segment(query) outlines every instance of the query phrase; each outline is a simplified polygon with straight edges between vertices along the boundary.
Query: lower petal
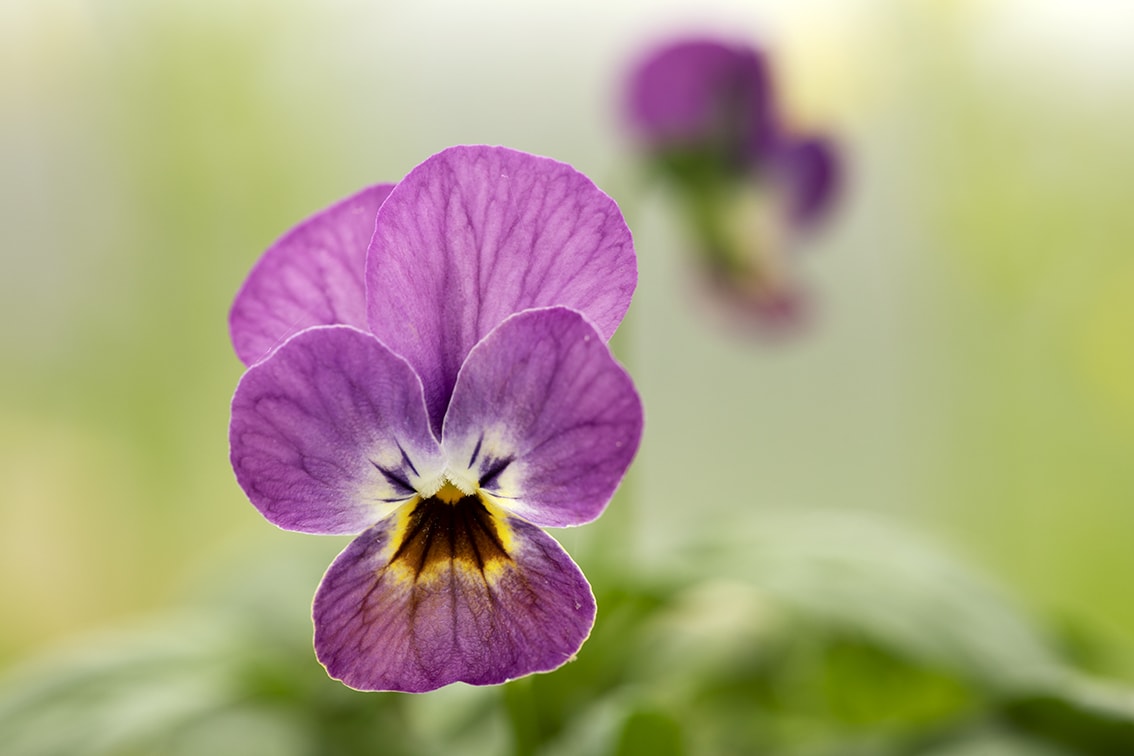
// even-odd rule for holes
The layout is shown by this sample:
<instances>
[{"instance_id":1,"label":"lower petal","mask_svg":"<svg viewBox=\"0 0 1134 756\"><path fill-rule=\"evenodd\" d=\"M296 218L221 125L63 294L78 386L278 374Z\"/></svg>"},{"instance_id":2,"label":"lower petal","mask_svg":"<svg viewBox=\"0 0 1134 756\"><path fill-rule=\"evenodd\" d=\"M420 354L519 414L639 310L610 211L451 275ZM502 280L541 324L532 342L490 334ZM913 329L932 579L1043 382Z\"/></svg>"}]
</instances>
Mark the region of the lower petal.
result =
<instances>
[{"instance_id":1,"label":"lower petal","mask_svg":"<svg viewBox=\"0 0 1134 756\"><path fill-rule=\"evenodd\" d=\"M550 671L571 660L589 634L595 615L595 604L588 582L564 550L541 529L504 513L473 495L451 503L436 498L414 501L354 540L329 568L314 599L315 651L331 676L356 689L424 692L458 681L476 685L494 684L535 672Z\"/></svg>"}]
</instances>

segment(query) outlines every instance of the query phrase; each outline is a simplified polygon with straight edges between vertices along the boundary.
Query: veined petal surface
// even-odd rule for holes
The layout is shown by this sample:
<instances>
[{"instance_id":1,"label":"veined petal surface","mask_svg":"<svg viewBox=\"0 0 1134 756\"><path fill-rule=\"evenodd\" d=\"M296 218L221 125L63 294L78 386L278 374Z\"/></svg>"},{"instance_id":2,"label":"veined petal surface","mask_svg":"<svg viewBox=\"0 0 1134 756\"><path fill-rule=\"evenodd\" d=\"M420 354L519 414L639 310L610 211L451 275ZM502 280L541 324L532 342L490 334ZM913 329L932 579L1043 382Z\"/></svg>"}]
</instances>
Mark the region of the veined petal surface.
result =
<instances>
[{"instance_id":1,"label":"veined petal surface","mask_svg":"<svg viewBox=\"0 0 1134 756\"><path fill-rule=\"evenodd\" d=\"M329 568L317 592L313 608L316 654L331 676L356 689L425 692L459 680L474 685L497 684L529 673L553 670L571 659L588 636L595 617L595 600L583 575L562 548L542 530L469 496L458 502L414 501L354 540Z\"/></svg>"},{"instance_id":2,"label":"veined petal surface","mask_svg":"<svg viewBox=\"0 0 1134 756\"><path fill-rule=\"evenodd\" d=\"M510 317L473 349L460 373L444 426L442 445L451 479L466 491L479 487L501 506L540 526L580 525L597 517L606 506L625 473L639 445L643 423L642 405L630 377L614 358L602 337L582 314L564 307L526 311Z\"/></svg>"},{"instance_id":3,"label":"veined petal surface","mask_svg":"<svg viewBox=\"0 0 1134 756\"><path fill-rule=\"evenodd\" d=\"M446 149L415 168L398 184L380 209L366 265L369 329L392 350L406 358L422 379L434 430L438 432L459 370L470 349L508 316L529 308L562 305L582 311L607 340L624 317L636 284L637 273L631 235L615 202L583 175L564 163L500 147L465 146Z\"/></svg>"},{"instance_id":4,"label":"veined petal surface","mask_svg":"<svg viewBox=\"0 0 1134 756\"><path fill-rule=\"evenodd\" d=\"M274 243L256 263L235 299L229 318L230 333L237 356L247 365L256 363L294 334L310 326L344 324L366 329L364 272L367 249L372 238L377 210L392 189L392 183L369 187L306 219Z\"/></svg>"},{"instance_id":5,"label":"veined petal surface","mask_svg":"<svg viewBox=\"0 0 1134 756\"><path fill-rule=\"evenodd\" d=\"M438 488L442 469L439 447L430 430L419 380L407 363L369 335L346 325L309 328L290 339L268 358L247 370L233 398L230 431L231 460L238 481L252 502L272 523L284 529L319 534L351 534L363 531L422 490Z\"/></svg>"}]
</instances>

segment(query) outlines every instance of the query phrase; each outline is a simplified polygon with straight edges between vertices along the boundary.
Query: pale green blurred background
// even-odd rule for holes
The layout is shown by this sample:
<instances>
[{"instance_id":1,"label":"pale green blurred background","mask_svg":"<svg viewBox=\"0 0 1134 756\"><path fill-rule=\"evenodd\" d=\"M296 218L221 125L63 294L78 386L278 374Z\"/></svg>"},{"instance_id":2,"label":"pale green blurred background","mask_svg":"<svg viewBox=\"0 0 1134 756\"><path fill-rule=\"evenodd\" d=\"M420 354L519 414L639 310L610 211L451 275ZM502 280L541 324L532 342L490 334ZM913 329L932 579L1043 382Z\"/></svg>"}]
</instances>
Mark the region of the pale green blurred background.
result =
<instances>
[{"instance_id":1,"label":"pale green blurred background","mask_svg":"<svg viewBox=\"0 0 1134 756\"><path fill-rule=\"evenodd\" d=\"M0 306L4 368L0 373L0 668L167 607L238 570L243 557L323 548L327 562L345 541L281 533L259 518L236 485L227 461L228 402L242 369L227 343L226 316L232 296L258 254L295 221L368 183L396 180L425 157L452 143L498 143L570 161L620 201L635 233L642 279L620 348L647 402L648 431L622 511L586 530L562 535L569 549L627 528L616 547L645 573L690 544L741 543L774 513L829 510L877 515L930 535L1008 587L1031 610L1057 626L1084 627L1120 646L1134 645L1134 192L1134 6L1120 0L645 2L251 2L7 0L0 8ZM805 251L800 271L820 306L814 326L795 342L772 344L738 338L703 311L694 295L678 225L664 195L644 186L618 117L618 93L625 68L650 42L689 28L764 42L772 48L783 94L797 123L839 134L850 166L846 190L833 221ZM290 576L309 596L321 575L318 567Z\"/></svg>"}]
</instances>

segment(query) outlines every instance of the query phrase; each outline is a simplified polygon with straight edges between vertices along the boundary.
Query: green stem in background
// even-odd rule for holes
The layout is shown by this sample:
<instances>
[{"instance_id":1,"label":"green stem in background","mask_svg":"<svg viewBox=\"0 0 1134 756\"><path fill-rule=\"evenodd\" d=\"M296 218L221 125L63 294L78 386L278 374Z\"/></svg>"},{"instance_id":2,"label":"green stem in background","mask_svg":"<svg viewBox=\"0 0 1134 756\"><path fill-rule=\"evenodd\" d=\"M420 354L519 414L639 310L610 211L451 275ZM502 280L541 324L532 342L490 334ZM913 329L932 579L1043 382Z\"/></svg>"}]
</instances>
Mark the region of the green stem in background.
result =
<instances>
[{"instance_id":1,"label":"green stem in background","mask_svg":"<svg viewBox=\"0 0 1134 756\"><path fill-rule=\"evenodd\" d=\"M585 572L593 578L608 575L616 575L624 572L634 553L635 495L636 459L604 513L597 521L587 526L587 533L580 549L579 561ZM635 201L646 189L646 183L638 173L636 164L632 164L629 171L625 165L606 184L608 192L615 198L633 234L635 231ZM610 342L610 347L621 364L634 376L635 352L634 334L637 330L633 304ZM644 432L649 433L648 419Z\"/></svg>"},{"instance_id":2,"label":"green stem in background","mask_svg":"<svg viewBox=\"0 0 1134 756\"><path fill-rule=\"evenodd\" d=\"M591 572L596 576L622 573L633 558L636 509L635 494L636 471L632 465L607 509L599 520L592 524L585 555L585 571ZM633 375L633 338L635 316L632 308L609 344L619 360ZM647 423L644 433L649 432Z\"/></svg>"},{"instance_id":3,"label":"green stem in background","mask_svg":"<svg viewBox=\"0 0 1134 756\"><path fill-rule=\"evenodd\" d=\"M625 574L633 559L633 538L636 512L633 505L635 472L633 464L607 509L599 519L578 533L577 545L569 549L599 593L620 575ZM540 718L541 707L555 709L555 700L540 699L539 692L548 681L526 677L507 683L501 687L502 703L512 735L514 756L533 756L539 752L555 727L550 720ZM619 361L633 376L635 316L633 306L610 341L610 347ZM640 195L644 188L637 176L628 171L621 171L607 186L610 194L618 200L622 212L633 232L634 228L628 200ZM602 621L603 606L600 600L598 623ZM587 653L585 645L581 653Z\"/></svg>"},{"instance_id":4,"label":"green stem in background","mask_svg":"<svg viewBox=\"0 0 1134 756\"><path fill-rule=\"evenodd\" d=\"M537 753L540 740L538 708L535 698L531 677L512 681L502 686L503 702L513 737L513 756L533 756Z\"/></svg>"},{"instance_id":5,"label":"green stem in background","mask_svg":"<svg viewBox=\"0 0 1134 756\"><path fill-rule=\"evenodd\" d=\"M729 276L745 272L744 256L730 230L728 213L733 209L733 200L742 185L742 177L736 174L717 156L696 151L686 152L675 151L648 165L633 163L616 171L606 185L619 206L638 244L637 223L641 218L635 202L658 184L668 184L676 191L692 240L686 242L696 247L695 253L705 255L708 267ZM636 518L641 512L635 499L639 494L637 461L631 467L610 505L599 520L588 527L588 536L580 555L585 571L593 576L623 574L632 564L635 551ZM631 374L635 375L638 321L633 305L610 343L612 351ZM638 250L639 266L654 254ZM649 410L646 406L645 435L650 433Z\"/></svg>"}]
</instances>

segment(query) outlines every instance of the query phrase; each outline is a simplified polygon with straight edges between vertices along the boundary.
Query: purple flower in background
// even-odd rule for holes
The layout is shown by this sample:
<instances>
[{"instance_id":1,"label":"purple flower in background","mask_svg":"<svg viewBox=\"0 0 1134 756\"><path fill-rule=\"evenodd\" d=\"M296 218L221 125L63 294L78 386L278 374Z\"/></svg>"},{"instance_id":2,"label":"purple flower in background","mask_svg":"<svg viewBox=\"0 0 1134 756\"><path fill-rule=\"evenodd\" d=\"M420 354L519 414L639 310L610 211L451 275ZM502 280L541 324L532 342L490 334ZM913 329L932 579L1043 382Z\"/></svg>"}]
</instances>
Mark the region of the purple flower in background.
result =
<instances>
[{"instance_id":1,"label":"purple flower in background","mask_svg":"<svg viewBox=\"0 0 1134 756\"><path fill-rule=\"evenodd\" d=\"M839 185L839 162L832 143L825 138L795 133L784 124L764 53L750 46L707 39L674 41L653 51L631 72L626 99L627 118L632 131L654 167L675 189L703 259L714 295L729 303L732 309L755 317L758 325L777 327L796 324L805 307L801 293L790 272L789 250L798 236L812 228L829 213Z\"/></svg>"},{"instance_id":2,"label":"purple flower in background","mask_svg":"<svg viewBox=\"0 0 1134 756\"><path fill-rule=\"evenodd\" d=\"M584 524L602 513L638 449L643 411L632 381L606 345L628 308L637 276L631 236L615 203L569 165L501 148L455 146L423 162L395 186L372 187L302 222L263 255L236 298L229 321L234 347L249 368L234 393L230 431L231 459L238 481L263 516L281 528L316 534L358 534L327 571L314 599L315 650L330 675L357 689L423 692L451 683L491 684L557 667L571 659L589 634L595 615L594 597L577 565L541 527Z\"/></svg>"},{"instance_id":3,"label":"purple flower in background","mask_svg":"<svg viewBox=\"0 0 1134 756\"><path fill-rule=\"evenodd\" d=\"M631 123L644 143L654 151L682 150L714 153L725 169L743 173L771 147L776 128L772 91L764 55L753 48L727 46L714 40L682 40L653 51L634 72L629 91L628 106Z\"/></svg>"}]
</instances>

